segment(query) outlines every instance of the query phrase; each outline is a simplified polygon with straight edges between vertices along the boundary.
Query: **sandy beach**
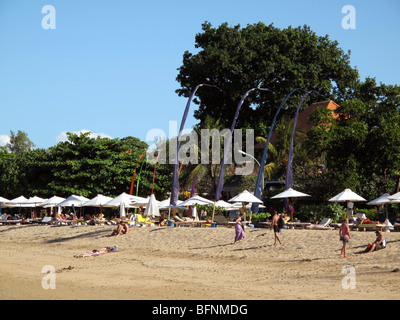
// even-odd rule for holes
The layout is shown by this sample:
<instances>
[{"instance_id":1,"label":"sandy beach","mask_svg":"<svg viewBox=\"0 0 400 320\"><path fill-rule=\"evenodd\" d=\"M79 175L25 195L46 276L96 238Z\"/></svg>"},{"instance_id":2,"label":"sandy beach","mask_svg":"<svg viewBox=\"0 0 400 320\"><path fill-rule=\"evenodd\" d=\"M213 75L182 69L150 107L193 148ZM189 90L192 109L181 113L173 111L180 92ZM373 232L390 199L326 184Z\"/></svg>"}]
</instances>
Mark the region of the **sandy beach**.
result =
<instances>
[{"instance_id":1,"label":"sandy beach","mask_svg":"<svg viewBox=\"0 0 400 320\"><path fill-rule=\"evenodd\" d=\"M222 227L215 228L205 227L150 227L146 228L132 227L129 234L110 237L114 226L102 226L2 225L0 229L0 300L12 300L106 299L161 300L227 300L252 299L256 300L291 299L301 300L318 299L348 299L352 300L383 299L400 299L400 232L385 232L388 244L387 248L370 254L361 254L367 243L375 240L375 232L353 231L348 251L350 258L340 258L341 245L337 230L282 230L282 245L273 246L273 232L264 228L246 228L246 239L233 245L234 228ZM118 251L93 257L75 258L79 254L118 244ZM44 266L53 266L55 288L43 289L43 278L49 274L41 273ZM348 271L341 273L347 265Z\"/></svg>"}]
</instances>

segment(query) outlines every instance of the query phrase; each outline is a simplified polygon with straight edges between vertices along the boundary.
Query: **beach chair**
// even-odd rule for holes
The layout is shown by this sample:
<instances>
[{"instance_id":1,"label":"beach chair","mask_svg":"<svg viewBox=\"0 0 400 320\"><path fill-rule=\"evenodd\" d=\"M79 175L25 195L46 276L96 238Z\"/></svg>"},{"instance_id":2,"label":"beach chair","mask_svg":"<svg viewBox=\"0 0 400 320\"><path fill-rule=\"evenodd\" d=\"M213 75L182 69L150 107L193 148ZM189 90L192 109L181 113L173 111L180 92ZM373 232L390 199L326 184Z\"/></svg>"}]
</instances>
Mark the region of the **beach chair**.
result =
<instances>
[{"instance_id":1,"label":"beach chair","mask_svg":"<svg viewBox=\"0 0 400 320\"><path fill-rule=\"evenodd\" d=\"M329 226L329 225L332 221L333 220L329 218L325 218L318 224L312 224L308 226L307 225L307 229L316 230L325 230L332 229Z\"/></svg>"},{"instance_id":2,"label":"beach chair","mask_svg":"<svg viewBox=\"0 0 400 320\"><path fill-rule=\"evenodd\" d=\"M3 224L9 225L14 224L12 225L17 225L21 224L23 220L21 219L10 219L12 220L7 220L3 221Z\"/></svg>"},{"instance_id":3,"label":"beach chair","mask_svg":"<svg viewBox=\"0 0 400 320\"><path fill-rule=\"evenodd\" d=\"M0 224L1 224L7 221L7 219L8 215L4 214L0 216Z\"/></svg>"},{"instance_id":4,"label":"beach chair","mask_svg":"<svg viewBox=\"0 0 400 320\"><path fill-rule=\"evenodd\" d=\"M145 218L142 214L136 214L137 223L143 226L150 226L155 223L149 218Z\"/></svg>"},{"instance_id":5,"label":"beach chair","mask_svg":"<svg viewBox=\"0 0 400 320\"><path fill-rule=\"evenodd\" d=\"M44 216L40 222L40 224L51 224L53 222L52 217L46 216L45 218Z\"/></svg>"},{"instance_id":6,"label":"beach chair","mask_svg":"<svg viewBox=\"0 0 400 320\"><path fill-rule=\"evenodd\" d=\"M186 222L185 220L180 218L179 216L175 215L174 218L175 222L174 223L177 227L184 226L190 226L190 225L187 220Z\"/></svg>"},{"instance_id":7,"label":"beach chair","mask_svg":"<svg viewBox=\"0 0 400 320\"><path fill-rule=\"evenodd\" d=\"M220 215L216 215L215 217L214 215L214 220L217 225L222 225L226 226L230 224L229 223L225 217Z\"/></svg>"},{"instance_id":8,"label":"beach chair","mask_svg":"<svg viewBox=\"0 0 400 320\"><path fill-rule=\"evenodd\" d=\"M289 229L293 229L297 228L302 229L307 229L313 224L306 222L302 222L296 221L298 222L288 222L285 224L288 228Z\"/></svg>"}]
</instances>

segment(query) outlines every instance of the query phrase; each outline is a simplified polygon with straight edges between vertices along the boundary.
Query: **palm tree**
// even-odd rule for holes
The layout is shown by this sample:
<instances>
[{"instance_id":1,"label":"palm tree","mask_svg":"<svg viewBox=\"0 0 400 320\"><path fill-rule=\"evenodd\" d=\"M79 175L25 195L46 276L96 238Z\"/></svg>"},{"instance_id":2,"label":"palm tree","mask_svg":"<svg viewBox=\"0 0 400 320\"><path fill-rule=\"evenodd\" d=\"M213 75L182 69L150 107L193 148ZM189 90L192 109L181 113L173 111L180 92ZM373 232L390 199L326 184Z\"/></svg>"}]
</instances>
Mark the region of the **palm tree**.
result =
<instances>
[{"instance_id":1,"label":"palm tree","mask_svg":"<svg viewBox=\"0 0 400 320\"><path fill-rule=\"evenodd\" d=\"M197 182L204 182L205 179L209 177L211 178L211 189L209 193L212 194L216 191L217 181L220 164L216 164L212 162L212 150L208 147L209 153L209 163L206 164L201 162L192 169L188 175L186 182L184 186L186 190L189 190L192 186L194 180L197 175ZM194 131L197 133L198 137L201 137L201 129L206 129L210 130L215 129L220 132L223 128L220 119L215 119L210 116L207 116L203 123L201 127L199 125L195 126ZM222 159L223 153L220 149L220 160ZM223 145L220 140L219 146ZM200 146L197 146L198 149L200 150Z\"/></svg>"},{"instance_id":2,"label":"palm tree","mask_svg":"<svg viewBox=\"0 0 400 320\"><path fill-rule=\"evenodd\" d=\"M265 165L264 174L266 179L270 180L272 176L282 176L286 169L288 161L288 157L290 146L291 137L293 129L294 119L290 119L288 115L283 115L279 122L276 123L274 134L275 132L276 140L273 146L270 141L268 148L269 153L272 155L272 161ZM306 135L305 131L300 127L296 126L294 138L295 147L296 149L300 147L302 141L305 139ZM266 144L266 139L262 137L257 137L255 141Z\"/></svg>"},{"instance_id":3,"label":"palm tree","mask_svg":"<svg viewBox=\"0 0 400 320\"><path fill-rule=\"evenodd\" d=\"M277 171L277 166L275 162L272 161L264 165L264 176L266 180L271 180L271 178ZM278 153L274 146L270 143L269 142L268 149L268 154L272 156L271 157L272 159L276 159ZM255 139L257 143L259 143L263 145L265 145L267 141L267 139L263 137L256 137Z\"/></svg>"}]
</instances>

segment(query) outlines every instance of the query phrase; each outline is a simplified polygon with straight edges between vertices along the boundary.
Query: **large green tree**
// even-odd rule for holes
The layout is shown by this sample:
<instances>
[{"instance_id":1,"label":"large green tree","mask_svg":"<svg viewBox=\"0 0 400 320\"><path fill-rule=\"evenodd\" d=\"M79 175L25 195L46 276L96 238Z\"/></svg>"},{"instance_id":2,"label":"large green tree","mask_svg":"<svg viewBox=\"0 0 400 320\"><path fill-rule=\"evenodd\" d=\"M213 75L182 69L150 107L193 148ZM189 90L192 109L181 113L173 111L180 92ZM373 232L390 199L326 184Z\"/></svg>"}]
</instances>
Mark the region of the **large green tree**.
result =
<instances>
[{"instance_id":1,"label":"large green tree","mask_svg":"<svg viewBox=\"0 0 400 320\"><path fill-rule=\"evenodd\" d=\"M195 36L195 46L198 52L194 54L188 51L184 53L177 80L182 87L176 91L179 95L188 97L197 84L206 83L218 86L222 91L209 89L205 87L198 90L196 94L199 99L193 99L199 106L194 115L202 124L208 115L215 119L220 119L224 127L230 127L237 106L245 91L255 87L269 88L274 92L253 91L243 104L237 123L237 128L254 128L256 135L265 136L275 113L281 102L292 89L299 88L306 90L315 90L326 96L341 99L350 95L358 79L358 71L350 66L350 52L346 54L339 46L337 41L330 40L328 36L318 36L307 26L294 28L290 27L282 30L271 25L266 25L260 22L243 28L239 25L231 27L225 23L214 29L209 22L202 24L202 32ZM301 93L300 91L289 100L291 106L297 106ZM296 108L291 108L289 112L292 116Z\"/></svg>"},{"instance_id":2,"label":"large green tree","mask_svg":"<svg viewBox=\"0 0 400 320\"><path fill-rule=\"evenodd\" d=\"M122 139L96 138L91 138L89 133L83 133L79 135L69 133L67 141L61 142L47 150L37 149L17 153L12 153L5 150L0 151L0 194L4 197L12 198L22 194L28 197L34 195L49 197L55 195L67 197L72 194L77 194L89 197L93 197L100 194L115 196L123 192L129 193L130 189L132 176L139 157L148 147L146 143L134 137L127 137ZM157 165L153 188L154 165L147 163L146 157L142 157L135 181L135 193L138 185L138 195L148 195L153 191L158 198L165 195L169 189L171 181L170 168L166 165Z\"/></svg>"},{"instance_id":3,"label":"large green tree","mask_svg":"<svg viewBox=\"0 0 400 320\"><path fill-rule=\"evenodd\" d=\"M329 110L320 109L313 115L311 120L316 124L310 132L306 143L309 155L315 158L323 155L327 169L327 171L318 187L319 191L324 190L326 194L338 192L343 188L347 187L359 192L369 199L373 199L387 192L392 193L398 190L400 159L400 87L382 84L377 85L375 79L367 78L364 82L360 83L353 98L342 102L339 108L335 111L336 120Z\"/></svg>"},{"instance_id":4,"label":"large green tree","mask_svg":"<svg viewBox=\"0 0 400 320\"><path fill-rule=\"evenodd\" d=\"M18 154L31 150L35 147L34 143L29 139L27 133L19 130L16 134L12 131L10 131L10 139L9 143L6 144L6 149L16 154Z\"/></svg>"}]
</instances>

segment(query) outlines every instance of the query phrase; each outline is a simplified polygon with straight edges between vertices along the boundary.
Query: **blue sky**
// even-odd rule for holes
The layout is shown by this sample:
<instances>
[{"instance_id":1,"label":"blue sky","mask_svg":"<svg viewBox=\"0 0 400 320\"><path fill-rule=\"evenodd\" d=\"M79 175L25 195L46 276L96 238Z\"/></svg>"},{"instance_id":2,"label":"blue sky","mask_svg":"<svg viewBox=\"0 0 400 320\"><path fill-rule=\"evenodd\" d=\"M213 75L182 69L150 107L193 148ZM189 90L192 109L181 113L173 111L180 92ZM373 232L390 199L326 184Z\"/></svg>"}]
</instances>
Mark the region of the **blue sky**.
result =
<instances>
[{"instance_id":1,"label":"blue sky","mask_svg":"<svg viewBox=\"0 0 400 320\"><path fill-rule=\"evenodd\" d=\"M169 136L169 121L177 121L179 127L187 100L174 93L179 86L175 79L185 50L195 52L194 39L204 21L209 21L215 28L225 21L232 26L238 24L245 25L260 22L282 28L308 25L320 36L329 35L330 39L338 41L340 47L346 51L351 49L351 66L357 66L362 79L371 76L386 84L399 84L400 66L399 60L400 44L400 0L371 1L367 0L280 1L260 0L239 1L235 0L154 0L150 1L94 0L0 0L0 145L4 145L11 131L25 131L37 147L46 148L56 145L66 131L77 132L85 130L115 138L134 136L146 142L146 134L152 129L161 129ZM356 9L356 29L342 29L342 7L350 4ZM42 19L47 15L41 11L44 5L52 5L56 11L56 29L42 29ZM185 127L190 128L197 122L193 117L193 104Z\"/></svg>"}]
</instances>

